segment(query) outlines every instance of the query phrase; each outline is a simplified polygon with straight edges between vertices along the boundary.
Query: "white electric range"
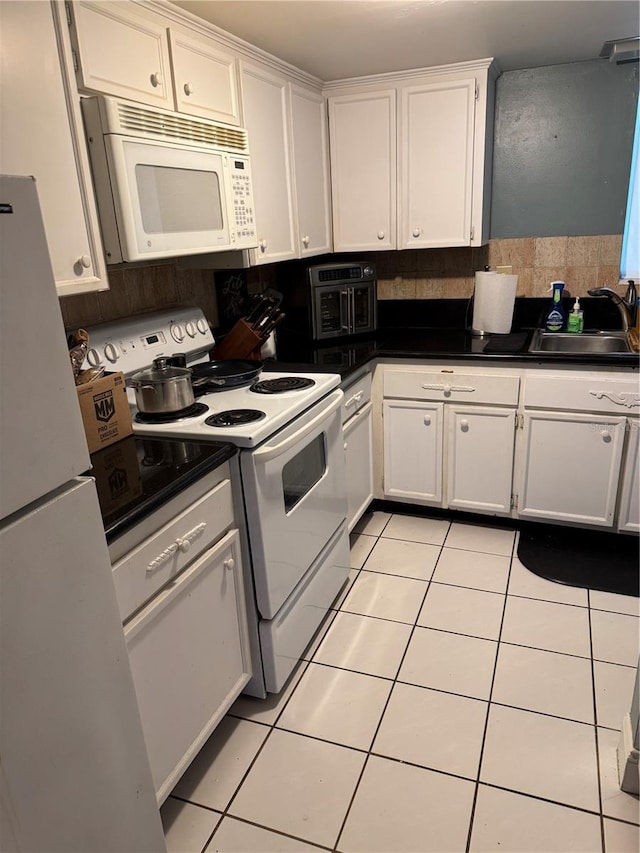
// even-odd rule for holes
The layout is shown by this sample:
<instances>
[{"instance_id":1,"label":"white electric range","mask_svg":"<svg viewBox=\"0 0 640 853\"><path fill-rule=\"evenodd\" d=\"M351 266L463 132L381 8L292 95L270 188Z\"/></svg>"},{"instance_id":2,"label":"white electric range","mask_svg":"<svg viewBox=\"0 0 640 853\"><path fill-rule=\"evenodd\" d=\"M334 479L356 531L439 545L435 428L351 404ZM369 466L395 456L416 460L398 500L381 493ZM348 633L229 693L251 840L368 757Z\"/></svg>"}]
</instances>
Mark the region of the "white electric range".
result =
<instances>
[{"instance_id":1,"label":"white electric range","mask_svg":"<svg viewBox=\"0 0 640 853\"><path fill-rule=\"evenodd\" d=\"M253 649L259 648L259 660L254 661L254 676L247 690L255 695L280 691L349 574L349 545L346 521L347 506L344 450L342 436L342 394L339 374L262 372L253 384L198 394L195 405L175 419L155 418L137 412L134 389L127 388L134 433L143 436L200 441L230 442L240 449L241 487L246 517L248 540L247 556L255 607L249 617ZM143 315L89 329L89 347L86 364L123 372L129 378L140 370L148 368L156 357L185 355L188 368L206 361L215 341L200 309L177 309L173 311Z\"/></svg>"}]
</instances>

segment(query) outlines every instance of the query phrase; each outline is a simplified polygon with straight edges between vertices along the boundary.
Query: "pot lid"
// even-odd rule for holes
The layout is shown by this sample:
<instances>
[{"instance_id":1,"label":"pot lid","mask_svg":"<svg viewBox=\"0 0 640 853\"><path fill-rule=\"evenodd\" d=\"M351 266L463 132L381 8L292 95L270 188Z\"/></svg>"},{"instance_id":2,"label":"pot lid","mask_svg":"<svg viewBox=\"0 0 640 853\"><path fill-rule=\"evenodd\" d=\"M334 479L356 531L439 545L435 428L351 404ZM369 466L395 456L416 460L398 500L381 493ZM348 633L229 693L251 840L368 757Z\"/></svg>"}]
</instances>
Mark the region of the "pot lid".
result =
<instances>
[{"instance_id":1,"label":"pot lid","mask_svg":"<svg viewBox=\"0 0 640 853\"><path fill-rule=\"evenodd\" d=\"M183 368L169 365L166 358L158 358L153 361L153 367L137 372L131 377L131 381L137 383L162 383L177 379L191 377L191 371L187 368Z\"/></svg>"}]
</instances>

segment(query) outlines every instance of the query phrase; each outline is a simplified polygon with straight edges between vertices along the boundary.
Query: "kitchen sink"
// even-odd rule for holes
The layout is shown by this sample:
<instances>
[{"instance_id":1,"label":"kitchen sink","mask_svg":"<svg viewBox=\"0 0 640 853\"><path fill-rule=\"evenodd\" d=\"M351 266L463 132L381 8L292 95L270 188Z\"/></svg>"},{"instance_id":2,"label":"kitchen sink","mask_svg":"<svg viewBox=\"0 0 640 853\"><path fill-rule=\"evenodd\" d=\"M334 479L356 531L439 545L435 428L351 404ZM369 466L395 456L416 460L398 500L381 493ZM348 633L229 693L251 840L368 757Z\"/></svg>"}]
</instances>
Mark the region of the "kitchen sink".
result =
<instances>
[{"instance_id":1,"label":"kitchen sink","mask_svg":"<svg viewBox=\"0 0 640 853\"><path fill-rule=\"evenodd\" d=\"M587 354L613 354L618 353L625 354L631 352L626 332L606 331L585 332L579 333L548 332L538 329L534 333L527 352L534 353Z\"/></svg>"}]
</instances>

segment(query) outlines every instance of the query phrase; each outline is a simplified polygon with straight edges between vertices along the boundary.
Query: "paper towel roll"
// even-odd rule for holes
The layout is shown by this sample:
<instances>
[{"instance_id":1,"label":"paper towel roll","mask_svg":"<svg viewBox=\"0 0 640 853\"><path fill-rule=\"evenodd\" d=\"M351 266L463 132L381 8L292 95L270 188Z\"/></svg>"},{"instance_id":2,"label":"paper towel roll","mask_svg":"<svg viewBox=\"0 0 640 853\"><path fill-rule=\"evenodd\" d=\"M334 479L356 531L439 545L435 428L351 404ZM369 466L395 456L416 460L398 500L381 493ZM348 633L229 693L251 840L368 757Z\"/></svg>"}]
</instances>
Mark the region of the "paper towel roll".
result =
<instances>
[{"instance_id":1,"label":"paper towel roll","mask_svg":"<svg viewBox=\"0 0 640 853\"><path fill-rule=\"evenodd\" d=\"M480 271L475 273L474 305L472 327L472 332L477 334L484 333L508 334L511 330L518 276L499 273L492 271Z\"/></svg>"}]
</instances>

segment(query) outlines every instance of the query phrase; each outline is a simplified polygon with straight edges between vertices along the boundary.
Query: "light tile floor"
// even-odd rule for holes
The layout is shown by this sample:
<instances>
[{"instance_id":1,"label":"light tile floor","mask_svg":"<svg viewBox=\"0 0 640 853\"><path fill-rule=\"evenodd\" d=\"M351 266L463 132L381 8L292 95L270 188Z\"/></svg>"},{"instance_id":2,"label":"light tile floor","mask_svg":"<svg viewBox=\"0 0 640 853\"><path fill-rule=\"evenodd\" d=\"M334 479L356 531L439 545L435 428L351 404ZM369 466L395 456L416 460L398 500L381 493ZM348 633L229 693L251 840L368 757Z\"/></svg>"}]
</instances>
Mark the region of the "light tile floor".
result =
<instances>
[{"instance_id":1,"label":"light tile floor","mask_svg":"<svg viewBox=\"0 0 640 853\"><path fill-rule=\"evenodd\" d=\"M615 756L621 722L630 705L639 648L638 599L568 587L541 579L524 568L516 556L516 532L487 526L376 512L363 517L352 538L350 579L281 695L260 700L240 696L164 805L162 811L169 853L248 853L328 850L343 853L424 853L588 851L638 853L640 817L638 799L619 791Z\"/></svg>"}]
</instances>

